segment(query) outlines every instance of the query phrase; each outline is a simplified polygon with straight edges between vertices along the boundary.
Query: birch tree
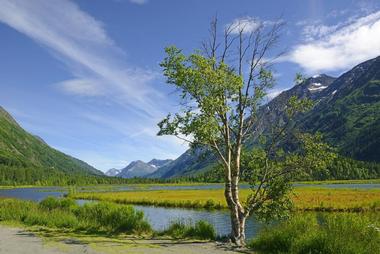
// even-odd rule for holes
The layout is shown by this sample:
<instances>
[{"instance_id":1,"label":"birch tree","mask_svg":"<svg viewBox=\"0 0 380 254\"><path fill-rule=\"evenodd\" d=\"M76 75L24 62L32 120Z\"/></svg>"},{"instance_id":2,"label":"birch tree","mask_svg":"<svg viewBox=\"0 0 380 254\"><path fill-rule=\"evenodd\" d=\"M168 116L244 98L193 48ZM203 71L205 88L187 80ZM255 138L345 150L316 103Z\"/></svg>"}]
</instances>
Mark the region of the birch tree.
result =
<instances>
[{"instance_id":1,"label":"birch tree","mask_svg":"<svg viewBox=\"0 0 380 254\"><path fill-rule=\"evenodd\" d=\"M259 109L265 100L268 90L274 86L275 81L271 70L273 55L271 50L277 45L283 22L275 22L269 26L263 23L253 30L248 30L244 24L232 24L223 28L221 34L218 33L217 18L211 22L210 39L204 42L201 49L192 54L186 55L179 49L174 46L166 48L166 56L161 65L168 84L174 85L179 94L181 101L181 107L179 112L169 115L158 124L160 128L158 135L173 135L193 145L205 146L215 152L224 172L224 194L231 216L231 241L240 246L245 244L245 223L248 217L253 213L264 216L286 209L290 203L286 195L290 188L287 176L294 172L293 162L299 161L300 156L282 156L281 163L275 160L274 156L280 153L277 144L282 139L289 128L289 124L280 124L265 145L256 145L261 150L254 149L254 153L244 158L251 158L250 163L242 163L242 151L247 140L259 134L260 116ZM245 172L251 175L252 192L246 200L241 200L239 193L239 182L243 172L242 165ZM297 112L305 110L310 104L305 100L299 100L292 98L289 102L286 109L287 119L291 119Z\"/></svg>"}]
</instances>

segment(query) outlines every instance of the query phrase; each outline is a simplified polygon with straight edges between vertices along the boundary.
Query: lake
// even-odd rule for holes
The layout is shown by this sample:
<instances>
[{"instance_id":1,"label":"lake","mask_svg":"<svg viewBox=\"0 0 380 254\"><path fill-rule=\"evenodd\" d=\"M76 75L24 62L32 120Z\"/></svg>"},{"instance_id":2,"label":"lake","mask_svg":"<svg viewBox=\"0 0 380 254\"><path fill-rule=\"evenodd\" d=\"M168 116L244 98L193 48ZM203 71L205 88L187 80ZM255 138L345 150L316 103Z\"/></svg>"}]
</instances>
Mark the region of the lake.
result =
<instances>
[{"instance_id":1,"label":"lake","mask_svg":"<svg viewBox=\"0 0 380 254\"><path fill-rule=\"evenodd\" d=\"M166 228L171 221L179 220L195 222L201 220L206 220L214 226L218 235L227 235L230 231L230 220L228 210L217 210L213 211L177 208L166 208L150 206L137 206L136 204L135 208L143 211L147 219L155 230L161 230ZM33 188L24 188L0 189L0 197L9 197L35 201L39 202L48 196L63 197L67 193L67 189L63 187L37 187ZM164 190L187 189L216 189L223 188L223 184L212 184L210 185L154 185L144 186L143 190ZM295 184L297 186L314 186L330 188L367 189L380 189L380 184L321 184L317 185ZM262 225L252 217L247 221L246 232L246 236L249 238L254 237ZM112 188L100 188L101 191L110 191L141 190L141 186L112 186ZM79 191L94 191L96 187L89 186L79 188ZM93 202L80 200L77 202L81 204L87 202ZM248 188L248 185L243 185L242 188Z\"/></svg>"}]
</instances>

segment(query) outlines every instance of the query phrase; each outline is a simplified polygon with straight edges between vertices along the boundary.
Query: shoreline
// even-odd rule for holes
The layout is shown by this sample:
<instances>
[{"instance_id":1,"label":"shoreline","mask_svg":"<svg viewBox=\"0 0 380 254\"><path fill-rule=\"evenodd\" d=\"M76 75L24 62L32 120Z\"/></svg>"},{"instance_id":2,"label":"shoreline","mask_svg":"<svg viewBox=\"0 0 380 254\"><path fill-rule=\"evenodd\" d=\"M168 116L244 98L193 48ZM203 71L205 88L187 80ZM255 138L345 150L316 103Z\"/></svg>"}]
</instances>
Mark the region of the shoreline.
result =
<instances>
[{"instance_id":1,"label":"shoreline","mask_svg":"<svg viewBox=\"0 0 380 254\"><path fill-rule=\"evenodd\" d=\"M186 240L158 239L146 239L130 236L116 236L112 237L108 236L100 236L72 233L66 233L57 231L45 230L33 230L17 226L5 225L0 223L0 253L15 254L27 254L31 253L48 254L102 254L145 253L159 254L172 253L201 254L224 254L242 253L240 249L239 252L234 251L232 247L222 243L206 241Z\"/></svg>"},{"instance_id":2,"label":"shoreline","mask_svg":"<svg viewBox=\"0 0 380 254\"><path fill-rule=\"evenodd\" d=\"M150 191L128 191L106 192L81 192L73 194L69 194L68 197L78 200L92 200L103 201L120 204L141 205L163 207L215 210L227 209L222 190L152 190ZM295 211L338 212L376 212L380 211L380 189L347 189L311 188L309 186L295 188L293 194L290 194L295 206ZM250 191L244 189L239 192L243 199L249 195Z\"/></svg>"},{"instance_id":3,"label":"shoreline","mask_svg":"<svg viewBox=\"0 0 380 254\"><path fill-rule=\"evenodd\" d=\"M115 186L137 186L135 187L143 186L141 187L148 186L181 186L202 185L200 186L209 185L219 185L224 183L222 182L213 182L209 183L205 182L182 182L176 183L141 183L119 184L100 184L96 185L92 184L86 185L0 185L0 189L28 188L40 188L59 187L63 188L78 187L93 187L100 188L110 186L114 187ZM340 180L329 180L317 181L313 180L309 181L295 181L291 183L296 184L314 185L333 184L380 184L380 177L375 179L362 179ZM248 183L242 182L240 184L246 184Z\"/></svg>"}]
</instances>

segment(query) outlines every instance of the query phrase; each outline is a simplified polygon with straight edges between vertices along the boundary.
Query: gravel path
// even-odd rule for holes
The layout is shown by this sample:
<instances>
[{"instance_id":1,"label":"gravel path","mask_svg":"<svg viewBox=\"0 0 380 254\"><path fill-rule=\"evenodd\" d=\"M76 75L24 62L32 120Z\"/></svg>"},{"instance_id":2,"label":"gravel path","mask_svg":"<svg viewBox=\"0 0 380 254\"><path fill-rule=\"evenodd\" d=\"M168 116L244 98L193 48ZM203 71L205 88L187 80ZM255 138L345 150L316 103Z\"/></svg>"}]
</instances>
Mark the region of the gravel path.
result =
<instances>
[{"instance_id":1,"label":"gravel path","mask_svg":"<svg viewBox=\"0 0 380 254\"><path fill-rule=\"evenodd\" d=\"M5 226L0 226L0 254L110 254L139 253L144 254L148 253L157 254L164 254L168 253L179 254L222 254L243 253L226 249L225 246L219 245L215 243L201 243L177 242L169 240L140 240L132 239L124 241L114 241L111 238L92 241L82 241L77 239L69 238L57 240L46 238L43 239L35 235L20 228L13 228Z\"/></svg>"}]
</instances>

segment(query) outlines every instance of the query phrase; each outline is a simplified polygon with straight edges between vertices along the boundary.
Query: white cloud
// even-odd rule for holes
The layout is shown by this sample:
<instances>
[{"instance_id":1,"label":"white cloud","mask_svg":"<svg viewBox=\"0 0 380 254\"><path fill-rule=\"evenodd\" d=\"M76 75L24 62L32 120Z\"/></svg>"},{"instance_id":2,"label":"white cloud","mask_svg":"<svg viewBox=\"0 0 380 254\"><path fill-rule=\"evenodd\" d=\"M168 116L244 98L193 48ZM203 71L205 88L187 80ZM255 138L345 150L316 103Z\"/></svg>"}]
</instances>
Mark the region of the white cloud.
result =
<instances>
[{"instance_id":1,"label":"white cloud","mask_svg":"<svg viewBox=\"0 0 380 254\"><path fill-rule=\"evenodd\" d=\"M379 11L350 22L338 27L334 26L329 27L325 26L321 26L317 28L309 29L309 34L313 39L313 41L306 42L295 46L291 52L287 57L287 60L299 64L306 72L311 73L326 71L334 71L347 69L361 62L380 55L380 11Z\"/></svg>"},{"instance_id":2,"label":"white cloud","mask_svg":"<svg viewBox=\"0 0 380 254\"><path fill-rule=\"evenodd\" d=\"M120 56L124 54L108 36L102 23L81 10L73 2L61 0L51 0L47 1L41 0L28 1L16 0L0 0L0 21L6 24L31 38L43 46L47 47L56 57L67 65L75 78L60 83L68 93L90 96L98 96L102 95L118 101L131 107L152 114L158 110L154 102L161 94L150 86L150 82L156 77L155 73L145 70L132 68L126 64Z\"/></svg>"},{"instance_id":3,"label":"white cloud","mask_svg":"<svg viewBox=\"0 0 380 254\"><path fill-rule=\"evenodd\" d=\"M100 84L98 80L80 79L73 79L57 83L58 88L63 90L63 91L67 93L72 94L87 96L100 96L104 94L105 92L102 84Z\"/></svg>"},{"instance_id":4,"label":"white cloud","mask_svg":"<svg viewBox=\"0 0 380 254\"><path fill-rule=\"evenodd\" d=\"M145 4L149 1L147 0L128 0L132 3L141 5L144 4Z\"/></svg>"},{"instance_id":5,"label":"white cloud","mask_svg":"<svg viewBox=\"0 0 380 254\"><path fill-rule=\"evenodd\" d=\"M71 100L66 101L68 107L77 114L76 118L71 115L63 120L64 125L68 119L77 119L68 125L71 128L57 130L53 127L36 133L42 133L46 136L59 137L63 140L75 140L68 145L63 141L57 145L70 154L83 159L94 165L103 169L117 166L118 161L133 160L139 158L149 160L151 155L160 158L174 158L186 149L171 137L156 137L157 123L163 115L163 108L170 107L168 100L156 89L152 86L154 81L158 81L158 74L150 70L138 68L124 61L125 54L108 35L103 24L82 10L73 2L66 0L35 0L31 1L13 0L0 0L0 21L32 39L46 49L55 57L66 65L73 77L54 84L55 88L70 95L95 97L95 103L91 105L82 105L82 99L71 104ZM108 108L103 111L96 107L99 103L107 103L114 106L115 113L111 113ZM90 143L85 141L87 135L94 135ZM49 121L57 124L61 118L57 116L56 121ZM121 109L113 103L123 105ZM91 129L87 133L83 126ZM39 124L37 129L47 125ZM81 103L79 108L75 103ZM64 138L62 133L66 133Z\"/></svg>"},{"instance_id":6,"label":"white cloud","mask_svg":"<svg viewBox=\"0 0 380 254\"><path fill-rule=\"evenodd\" d=\"M257 18L248 16L246 17L238 18L234 20L233 21L233 22L227 25L227 26L231 28L233 33L238 33L241 31L243 31L243 33L250 33L254 31L260 27L263 23Z\"/></svg>"},{"instance_id":7,"label":"white cloud","mask_svg":"<svg viewBox=\"0 0 380 254\"><path fill-rule=\"evenodd\" d=\"M321 24L312 24L304 26L302 33L305 38L307 41L311 41L315 39L315 38L319 38L327 35L330 33L334 32L338 29L338 25L330 26L325 25Z\"/></svg>"},{"instance_id":8,"label":"white cloud","mask_svg":"<svg viewBox=\"0 0 380 254\"><path fill-rule=\"evenodd\" d=\"M272 89L268 91L266 97L267 100L269 101L276 97L282 92L287 89Z\"/></svg>"}]
</instances>

